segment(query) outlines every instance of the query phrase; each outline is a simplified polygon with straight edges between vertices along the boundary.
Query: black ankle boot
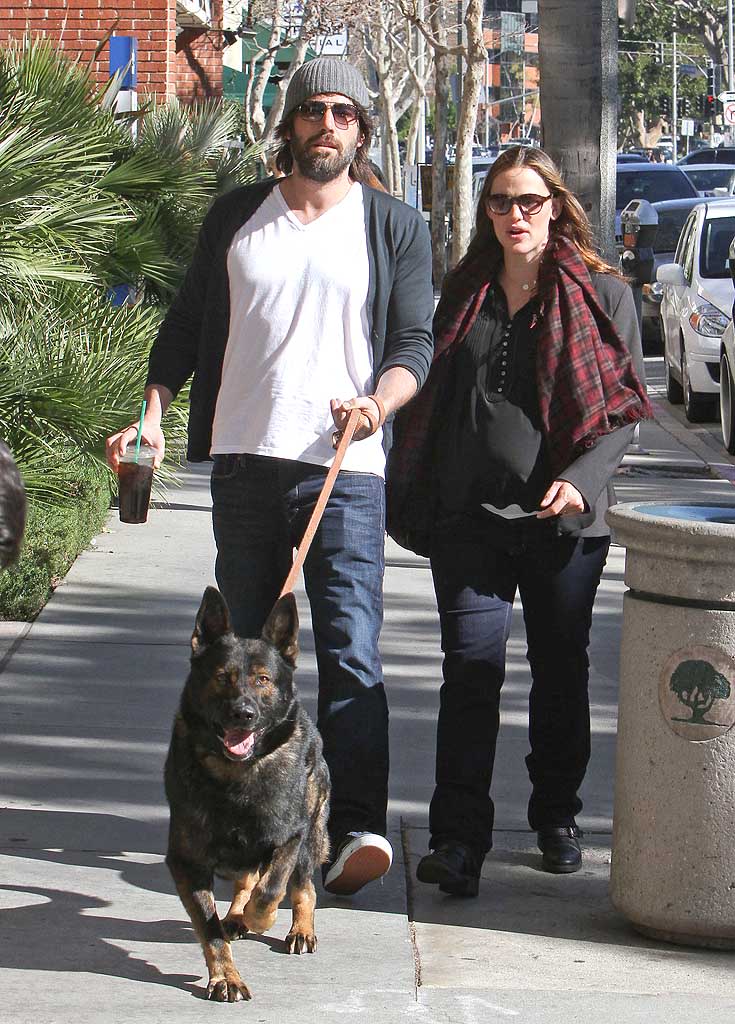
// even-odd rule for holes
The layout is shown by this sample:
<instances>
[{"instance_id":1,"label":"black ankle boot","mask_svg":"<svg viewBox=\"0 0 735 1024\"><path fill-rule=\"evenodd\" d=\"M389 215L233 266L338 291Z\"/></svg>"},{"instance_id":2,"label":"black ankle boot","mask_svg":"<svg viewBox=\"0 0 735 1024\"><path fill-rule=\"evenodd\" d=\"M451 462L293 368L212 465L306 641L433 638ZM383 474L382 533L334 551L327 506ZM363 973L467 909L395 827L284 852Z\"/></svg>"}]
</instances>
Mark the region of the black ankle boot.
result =
<instances>
[{"instance_id":1,"label":"black ankle boot","mask_svg":"<svg viewBox=\"0 0 735 1024\"><path fill-rule=\"evenodd\" d=\"M542 853L543 866L546 871L553 873L573 873L580 869L582 862L582 853L578 839L584 834L577 826L546 828L537 832L538 846Z\"/></svg>"},{"instance_id":2,"label":"black ankle boot","mask_svg":"<svg viewBox=\"0 0 735 1024\"><path fill-rule=\"evenodd\" d=\"M417 867L416 876L419 881L430 884L438 884L441 892L463 897L474 897L478 896L480 872L483 858L465 844L453 841L446 841L441 843L429 854L422 858Z\"/></svg>"}]
</instances>

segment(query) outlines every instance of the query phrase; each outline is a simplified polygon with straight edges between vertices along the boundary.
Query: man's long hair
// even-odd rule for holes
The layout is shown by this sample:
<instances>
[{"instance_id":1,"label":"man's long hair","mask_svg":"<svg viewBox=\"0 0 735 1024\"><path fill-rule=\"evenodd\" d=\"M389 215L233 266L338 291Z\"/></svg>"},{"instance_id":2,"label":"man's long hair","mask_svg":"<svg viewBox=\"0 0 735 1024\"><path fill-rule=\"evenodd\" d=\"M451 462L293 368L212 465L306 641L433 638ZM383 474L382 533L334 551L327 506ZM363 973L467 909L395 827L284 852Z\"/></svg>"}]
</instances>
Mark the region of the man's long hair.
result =
<instances>
[{"instance_id":1,"label":"man's long hair","mask_svg":"<svg viewBox=\"0 0 735 1024\"><path fill-rule=\"evenodd\" d=\"M361 105L352 101L358 112L358 118L359 130L363 138L363 142L358 148L349 170L350 177L354 180L376 188L376 179L370 168L369 152L373 130L373 123L368 113ZM284 175L290 174L293 168L293 158L290 141L287 136L291 133L296 115L295 109L281 120L275 130L275 136L279 144L275 154L275 167ZM378 182L377 187L381 187Z\"/></svg>"}]
</instances>

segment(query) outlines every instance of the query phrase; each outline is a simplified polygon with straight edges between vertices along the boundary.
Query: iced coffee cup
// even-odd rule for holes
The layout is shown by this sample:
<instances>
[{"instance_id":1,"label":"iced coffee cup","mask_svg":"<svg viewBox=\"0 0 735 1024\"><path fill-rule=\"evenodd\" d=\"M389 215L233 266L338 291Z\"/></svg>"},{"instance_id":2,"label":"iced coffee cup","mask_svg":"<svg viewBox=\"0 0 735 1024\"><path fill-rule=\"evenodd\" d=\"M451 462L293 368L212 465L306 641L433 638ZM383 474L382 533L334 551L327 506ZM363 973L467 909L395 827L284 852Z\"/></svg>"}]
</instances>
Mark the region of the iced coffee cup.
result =
<instances>
[{"instance_id":1,"label":"iced coffee cup","mask_svg":"<svg viewBox=\"0 0 735 1024\"><path fill-rule=\"evenodd\" d=\"M121 458L118 470L119 504L119 517L121 522L132 524L141 524L147 521L153 475L155 449L142 443L136 455L135 444L130 444Z\"/></svg>"}]
</instances>

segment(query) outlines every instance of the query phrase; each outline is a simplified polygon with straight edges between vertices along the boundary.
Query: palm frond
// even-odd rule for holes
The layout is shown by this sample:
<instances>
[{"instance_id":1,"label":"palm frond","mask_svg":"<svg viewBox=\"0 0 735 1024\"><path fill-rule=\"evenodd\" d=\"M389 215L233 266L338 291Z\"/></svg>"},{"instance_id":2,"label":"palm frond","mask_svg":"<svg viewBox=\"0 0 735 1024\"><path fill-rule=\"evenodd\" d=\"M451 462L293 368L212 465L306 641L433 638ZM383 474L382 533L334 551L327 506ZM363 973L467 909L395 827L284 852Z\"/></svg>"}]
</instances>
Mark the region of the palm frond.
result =
<instances>
[{"instance_id":1,"label":"palm frond","mask_svg":"<svg viewBox=\"0 0 735 1024\"><path fill-rule=\"evenodd\" d=\"M236 132L236 111L212 103L189 109L173 102L139 113L136 137L110 107L115 85L99 90L89 72L43 41L28 41L0 50L0 431L14 450L33 502L67 501L69 477L59 466L104 464L103 438L134 418L145 382L148 353L162 316L162 305L177 285L193 249L201 220L216 193L252 178L257 150L232 150L228 141ZM182 450L187 419L186 390L169 409L165 424L171 454ZM132 284L144 302L114 308L106 289L116 283Z\"/></svg>"}]
</instances>

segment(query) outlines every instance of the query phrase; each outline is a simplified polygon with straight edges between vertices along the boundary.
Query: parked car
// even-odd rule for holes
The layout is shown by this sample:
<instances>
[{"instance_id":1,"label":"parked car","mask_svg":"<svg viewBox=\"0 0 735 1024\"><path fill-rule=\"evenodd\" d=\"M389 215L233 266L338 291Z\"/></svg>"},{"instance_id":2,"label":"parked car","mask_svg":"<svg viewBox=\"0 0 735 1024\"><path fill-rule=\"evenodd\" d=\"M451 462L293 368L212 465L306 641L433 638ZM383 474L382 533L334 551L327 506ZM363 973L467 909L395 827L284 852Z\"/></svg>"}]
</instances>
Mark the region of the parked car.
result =
<instances>
[{"instance_id":1,"label":"parked car","mask_svg":"<svg viewBox=\"0 0 735 1024\"><path fill-rule=\"evenodd\" d=\"M512 138L500 143L499 148L501 152L514 146L537 147L538 143L533 139L524 135L523 137Z\"/></svg>"},{"instance_id":2,"label":"parked car","mask_svg":"<svg viewBox=\"0 0 735 1024\"><path fill-rule=\"evenodd\" d=\"M735 147L720 146L716 148L706 147L701 148L689 154L678 161L678 166L687 166L692 164L709 163L726 163L735 164Z\"/></svg>"},{"instance_id":3,"label":"parked car","mask_svg":"<svg viewBox=\"0 0 735 1024\"><path fill-rule=\"evenodd\" d=\"M686 174L701 196L711 196L716 194L715 189L725 190L729 194L733 194L735 182L735 165L721 164L696 164L686 165L683 169Z\"/></svg>"},{"instance_id":4,"label":"parked car","mask_svg":"<svg viewBox=\"0 0 735 1024\"><path fill-rule=\"evenodd\" d=\"M646 163L650 162L645 154L642 154L634 152L618 152L616 155L616 163L619 164Z\"/></svg>"},{"instance_id":5,"label":"parked car","mask_svg":"<svg viewBox=\"0 0 735 1024\"><path fill-rule=\"evenodd\" d=\"M662 340L660 325L660 309L663 285L656 280L656 272L659 266L673 261L681 231L691 210L702 201L701 197L690 198L667 200L651 204L658 215L658 229L653 246L654 258L652 281L642 286L642 333L644 340L650 343ZM716 202L724 201L719 198Z\"/></svg>"},{"instance_id":6,"label":"parked car","mask_svg":"<svg viewBox=\"0 0 735 1024\"><path fill-rule=\"evenodd\" d=\"M722 335L720 362L720 419L723 442L726 449L730 454L735 454L735 326L731 320Z\"/></svg>"},{"instance_id":7,"label":"parked car","mask_svg":"<svg viewBox=\"0 0 735 1024\"><path fill-rule=\"evenodd\" d=\"M473 217L473 223L476 216L478 202L487 174L486 170L476 171L473 167L472 184L472 195Z\"/></svg>"},{"instance_id":8,"label":"parked car","mask_svg":"<svg viewBox=\"0 0 735 1024\"><path fill-rule=\"evenodd\" d=\"M634 199L644 199L651 203L658 203L665 199L700 199L699 193L684 172L672 164L620 164L615 173L615 238L618 243L622 243L622 233L620 229L620 211Z\"/></svg>"},{"instance_id":9,"label":"parked car","mask_svg":"<svg viewBox=\"0 0 735 1024\"><path fill-rule=\"evenodd\" d=\"M629 156L638 156L642 162L650 162L650 158L651 150L642 148L634 148L627 151L624 155Z\"/></svg>"},{"instance_id":10,"label":"parked car","mask_svg":"<svg viewBox=\"0 0 735 1024\"><path fill-rule=\"evenodd\" d=\"M667 397L674 405L683 402L686 418L695 423L714 416L720 388L720 351L723 332L731 320L735 289L729 267L729 246L735 234L735 200L715 200L697 204L690 213L679 238L673 262L659 265L656 276L663 287L660 315L663 340Z\"/></svg>"},{"instance_id":11,"label":"parked car","mask_svg":"<svg viewBox=\"0 0 735 1024\"><path fill-rule=\"evenodd\" d=\"M621 209L634 199L645 199L651 202L678 198L695 197L699 194L682 169L675 165L641 163L618 166L616 173L616 208Z\"/></svg>"},{"instance_id":12,"label":"parked car","mask_svg":"<svg viewBox=\"0 0 735 1024\"><path fill-rule=\"evenodd\" d=\"M645 199L651 203L669 199L684 198L700 198L696 189L682 169L673 164L642 164L618 165L616 173L616 213L615 232L617 242L623 241L620 226L620 212L632 199Z\"/></svg>"}]
</instances>

